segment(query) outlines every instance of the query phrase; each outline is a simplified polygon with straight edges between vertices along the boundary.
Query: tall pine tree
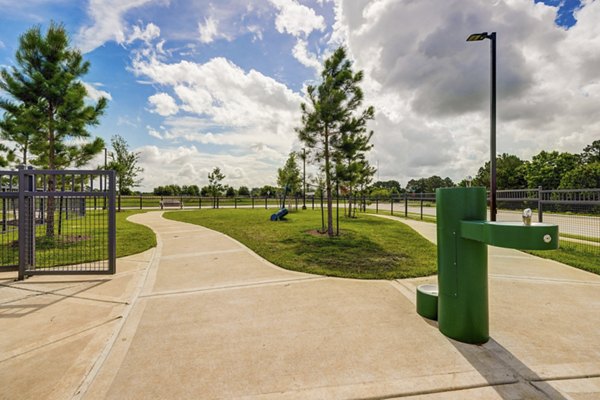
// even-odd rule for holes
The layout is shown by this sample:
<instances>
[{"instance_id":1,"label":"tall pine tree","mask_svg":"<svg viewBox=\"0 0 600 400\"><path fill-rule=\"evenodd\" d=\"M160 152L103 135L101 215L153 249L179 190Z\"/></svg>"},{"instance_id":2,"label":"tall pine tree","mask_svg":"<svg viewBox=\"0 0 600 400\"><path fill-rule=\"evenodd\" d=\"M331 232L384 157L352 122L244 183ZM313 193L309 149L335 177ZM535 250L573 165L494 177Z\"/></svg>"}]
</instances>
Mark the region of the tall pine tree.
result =
<instances>
[{"instance_id":1,"label":"tall pine tree","mask_svg":"<svg viewBox=\"0 0 600 400\"><path fill-rule=\"evenodd\" d=\"M325 177L325 187L327 202L327 232L329 236L333 236L333 219L332 180L335 172L334 168L336 161L340 159L339 148L345 137L366 135L365 125L368 120L373 118L374 112L373 107L368 107L361 111L357 111L363 100L363 93L359 86L363 78L362 71L354 73L352 69L352 63L348 59L344 48L340 46L325 63L321 75L322 83L317 86L308 86L307 93L309 102L301 104L302 118L302 126L296 130L300 139L314 154L317 160L322 161L322 167Z\"/></svg>"},{"instance_id":2,"label":"tall pine tree","mask_svg":"<svg viewBox=\"0 0 600 400\"><path fill-rule=\"evenodd\" d=\"M29 145L29 152L36 158L31 160L33 164L50 169L59 169L71 166L82 166L103 149L104 143L101 138L92 139L87 127L97 125L108 101L102 97L95 105L85 104L86 90L80 79L89 71L90 62L84 61L80 51L69 47L69 37L63 25L52 22L44 36L39 25L22 34L19 40L19 48L15 54L16 64L9 70L3 68L0 72L0 89L7 93L11 98L0 98L0 108L5 110L3 120L14 117L18 126L35 126L32 139ZM47 203L47 237L54 237L54 222L55 198L49 195ZM51 176L48 181L48 191L54 191L56 183ZM25 120L25 114L16 112L20 108L28 110L27 118L34 118L33 122Z\"/></svg>"}]
</instances>

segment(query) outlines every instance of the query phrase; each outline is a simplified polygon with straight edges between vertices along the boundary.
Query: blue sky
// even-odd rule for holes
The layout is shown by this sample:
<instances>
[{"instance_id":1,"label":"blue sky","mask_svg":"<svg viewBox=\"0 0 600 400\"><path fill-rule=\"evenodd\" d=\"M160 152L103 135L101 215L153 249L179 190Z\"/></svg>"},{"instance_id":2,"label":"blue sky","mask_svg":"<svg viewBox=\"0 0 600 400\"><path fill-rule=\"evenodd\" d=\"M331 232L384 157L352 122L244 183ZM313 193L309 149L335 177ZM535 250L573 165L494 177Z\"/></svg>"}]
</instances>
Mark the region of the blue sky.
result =
<instances>
[{"instance_id":1,"label":"blue sky","mask_svg":"<svg viewBox=\"0 0 600 400\"><path fill-rule=\"evenodd\" d=\"M598 137L599 61L586 47L599 44L600 34L596 22L600 16L598 1L504 1L486 2L477 0L449 1L423 0L418 3L398 0L267 0L252 2L238 0L206 1L158 0L33 0L17 3L0 0L0 65L12 65L20 34L36 23L46 27L51 19L65 24L73 42L93 65L85 79L91 99L103 94L110 99L107 112L93 132L108 141L113 134L121 134L140 155L145 172L142 190L169 183L206 185L208 172L216 165L223 169L231 186L258 186L275 183L276 169L282 165L289 152L301 149L293 129L300 124L300 108L306 85L317 82L320 64L335 47L345 44L357 68L364 70L366 103L375 106L377 113L371 127L375 132L371 163L380 165L379 179L398 179L404 187L409 179L437 174L459 180L474 173L487 158L489 56L484 42L466 45L463 38L475 31L497 31L499 40L499 150L528 158L543 149L577 152Z\"/></svg>"}]
</instances>

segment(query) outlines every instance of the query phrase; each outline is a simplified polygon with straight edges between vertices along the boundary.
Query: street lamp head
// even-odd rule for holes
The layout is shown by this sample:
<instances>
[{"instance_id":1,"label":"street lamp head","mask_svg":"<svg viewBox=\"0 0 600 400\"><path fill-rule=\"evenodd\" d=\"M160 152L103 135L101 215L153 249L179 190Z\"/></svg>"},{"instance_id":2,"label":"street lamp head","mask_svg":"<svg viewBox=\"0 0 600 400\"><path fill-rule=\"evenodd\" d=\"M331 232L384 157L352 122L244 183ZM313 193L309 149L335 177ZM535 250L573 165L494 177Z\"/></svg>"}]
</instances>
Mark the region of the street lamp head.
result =
<instances>
[{"instance_id":1,"label":"street lamp head","mask_svg":"<svg viewBox=\"0 0 600 400\"><path fill-rule=\"evenodd\" d=\"M488 38L491 38L491 35L488 35L487 31L482 33L479 33L471 34L467 39L468 42L475 41L481 41Z\"/></svg>"}]
</instances>

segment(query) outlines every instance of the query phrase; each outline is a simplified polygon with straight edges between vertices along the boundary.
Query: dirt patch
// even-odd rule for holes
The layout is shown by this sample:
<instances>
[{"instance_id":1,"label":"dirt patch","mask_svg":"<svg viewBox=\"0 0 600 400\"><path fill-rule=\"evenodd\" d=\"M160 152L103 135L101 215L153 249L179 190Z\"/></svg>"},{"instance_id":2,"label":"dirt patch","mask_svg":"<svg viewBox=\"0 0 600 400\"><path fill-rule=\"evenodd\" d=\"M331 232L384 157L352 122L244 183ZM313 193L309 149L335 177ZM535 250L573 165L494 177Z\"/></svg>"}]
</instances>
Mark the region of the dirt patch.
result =
<instances>
[{"instance_id":1,"label":"dirt patch","mask_svg":"<svg viewBox=\"0 0 600 400\"><path fill-rule=\"evenodd\" d=\"M327 235L327 232L322 232L318 230L315 229L306 231L304 232L306 233L313 236L320 237Z\"/></svg>"},{"instance_id":2,"label":"dirt patch","mask_svg":"<svg viewBox=\"0 0 600 400\"><path fill-rule=\"evenodd\" d=\"M305 233L316 237L323 237L327 236L327 231L321 232L320 230L314 229L312 230L305 231ZM346 236L345 235L349 232L347 231L341 230L339 231L339 235L336 235L336 232L334 228L334 237Z\"/></svg>"}]
</instances>

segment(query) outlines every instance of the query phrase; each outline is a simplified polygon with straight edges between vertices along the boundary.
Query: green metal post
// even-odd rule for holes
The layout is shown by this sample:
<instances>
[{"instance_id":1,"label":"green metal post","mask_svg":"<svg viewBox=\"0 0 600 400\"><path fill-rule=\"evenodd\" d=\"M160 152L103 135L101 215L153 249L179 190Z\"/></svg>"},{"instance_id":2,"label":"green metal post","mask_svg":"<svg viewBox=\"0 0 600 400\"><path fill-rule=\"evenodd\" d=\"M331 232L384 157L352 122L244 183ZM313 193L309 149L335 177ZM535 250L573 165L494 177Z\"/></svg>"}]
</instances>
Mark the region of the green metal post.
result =
<instances>
[{"instance_id":1,"label":"green metal post","mask_svg":"<svg viewBox=\"0 0 600 400\"><path fill-rule=\"evenodd\" d=\"M475 220L480 221L486 219L486 188L443 188L436 191L438 262L438 313L439 329L444 335L462 342L477 344L484 343L489 340L488 292L487 244L461 237L461 221Z\"/></svg>"}]
</instances>

